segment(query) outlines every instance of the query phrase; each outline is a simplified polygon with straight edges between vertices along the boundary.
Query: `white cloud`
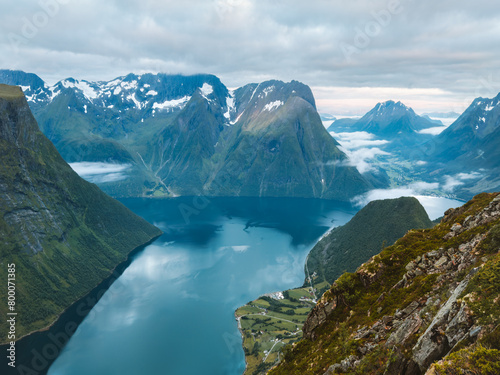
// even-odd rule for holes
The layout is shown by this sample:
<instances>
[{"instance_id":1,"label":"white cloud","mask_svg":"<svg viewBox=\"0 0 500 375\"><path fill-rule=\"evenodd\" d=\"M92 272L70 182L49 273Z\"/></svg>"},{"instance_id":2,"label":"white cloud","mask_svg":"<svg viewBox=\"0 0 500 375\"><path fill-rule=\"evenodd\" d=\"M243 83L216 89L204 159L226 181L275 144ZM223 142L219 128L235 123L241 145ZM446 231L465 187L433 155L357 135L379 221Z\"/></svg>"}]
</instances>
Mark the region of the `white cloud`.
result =
<instances>
[{"instance_id":1,"label":"white cloud","mask_svg":"<svg viewBox=\"0 0 500 375\"><path fill-rule=\"evenodd\" d=\"M454 191L457 186L464 185L465 183L464 181L481 178L482 176L480 173L476 172L472 172L470 173L459 173L453 176L446 175L445 178L445 182L443 186L443 190L447 192L451 192Z\"/></svg>"},{"instance_id":2,"label":"white cloud","mask_svg":"<svg viewBox=\"0 0 500 375\"><path fill-rule=\"evenodd\" d=\"M461 206L464 202L448 198L425 195L440 187L439 183L430 183L419 181L399 188L389 189L376 189L354 198L353 203L361 207L363 207L371 201L386 199L393 199L405 196L412 196L419 200L419 201L425 209L431 220L433 220L443 215L443 214L447 209Z\"/></svg>"},{"instance_id":3,"label":"white cloud","mask_svg":"<svg viewBox=\"0 0 500 375\"><path fill-rule=\"evenodd\" d=\"M438 127L434 127L420 130L418 133L423 134L438 135L442 132L448 127L444 126L436 126Z\"/></svg>"},{"instance_id":4,"label":"white cloud","mask_svg":"<svg viewBox=\"0 0 500 375\"><path fill-rule=\"evenodd\" d=\"M343 132L339 133L331 132L329 133L346 149L351 150L362 147L377 146L381 146L390 142L386 140L380 140L374 139L375 135L367 132L361 131L359 132Z\"/></svg>"},{"instance_id":5,"label":"white cloud","mask_svg":"<svg viewBox=\"0 0 500 375\"><path fill-rule=\"evenodd\" d=\"M92 183L102 183L119 181L127 178L129 176L124 172L132 166L129 164L121 164L98 162L77 162L69 164L73 170L83 178Z\"/></svg>"},{"instance_id":6,"label":"white cloud","mask_svg":"<svg viewBox=\"0 0 500 375\"><path fill-rule=\"evenodd\" d=\"M401 12L392 16L389 22L347 61L340 47L341 43L354 44L358 32L374 22L373 14L387 9L386 0L361 0L349 3L334 1L303 2L296 0L285 2L269 2L250 0L189 1L185 2L146 0L139 2L113 0L105 2L90 0L83 2L52 1L59 7L42 27L28 27L24 24L44 11L38 2L9 2L2 0L3 4L0 20L0 49L6 52L0 55L0 66L34 72L52 83L71 76L81 79L106 80L132 72L141 73L146 71L190 74L204 72L217 74L226 85L233 87L272 78L286 80L296 79L311 85L318 100L318 107L328 112L364 113L379 101L390 99L401 100L420 111L453 109L471 101L469 97L492 96L488 89L499 86L487 80L492 71L496 73L500 52L493 47L500 42L500 3L485 0L445 2L434 2L430 8L413 1L401 1ZM14 48L10 38L14 34L24 39ZM31 31L28 37L23 36L23 29Z\"/></svg>"},{"instance_id":7,"label":"white cloud","mask_svg":"<svg viewBox=\"0 0 500 375\"><path fill-rule=\"evenodd\" d=\"M374 166L369 162L374 160L379 155L391 155L377 147L369 147L372 146L377 146L389 143L389 141L383 140L376 140L373 134L366 132L340 132L342 133L329 132L341 145L339 148L347 155L348 159L347 161L335 163L340 166L355 166L361 174L375 170Z\"/></svg>"},{"instance_id":8,"label":"white cloud","mask_svg":"<svg viewBox=\"0 0 500 375\"><path fill-rule=\"evenodd\" d=\"M373 165L369 162L379 155L390 155L390 154L378 148L363 148L352 151L342 147L339 148L348 156L348 161L344 164L356 167L360 173L364 173L376 170Z\"/></svg>"}]
</instances>

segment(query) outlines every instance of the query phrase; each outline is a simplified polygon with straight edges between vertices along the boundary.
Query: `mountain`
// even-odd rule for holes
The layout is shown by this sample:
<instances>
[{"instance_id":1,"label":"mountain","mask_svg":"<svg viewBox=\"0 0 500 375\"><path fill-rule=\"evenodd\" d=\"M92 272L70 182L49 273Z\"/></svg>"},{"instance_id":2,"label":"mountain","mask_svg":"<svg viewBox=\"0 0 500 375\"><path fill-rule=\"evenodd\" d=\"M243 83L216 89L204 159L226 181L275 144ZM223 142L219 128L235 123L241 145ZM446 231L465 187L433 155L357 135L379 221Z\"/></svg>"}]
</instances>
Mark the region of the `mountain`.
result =
<instances>
[{"instance_id":1,"label":"mountain","mask_svg":"<svg viewBox=\"0 0 500 375\"><path fill-rule=\"evenodd\" d=\"M417 115L411 108L406 106L403 103L390 100L382 103L379 103L371 110L358 120L352 126L360 131L365 131L387 139L392 139L400 137L403 135L414 134L421 130L436 126L432 122L427 119Z\"/></svg>"},{"instance_id":2,"label":"mountain","mask_svg":"<svg viewBox=\"0 0 500 375\"><path fill-rule=\"evenodd\" d=\"M400 102L388 101L379 103L362 117L356 120L352 119L341 119L333 122L328 129L329 132L364 132L372 134L375 140L383 140L388 142L378 147L389 154L405 159L414 159L414 151L427 142L431 140L433 136L422 131L439 125L432 120L419 116L409 107Z\"/></svg>"},{"instance_id":3,"label":"mountain","mask_svg":"<svg viewBox=\"0 0 500 375\"><path fill-rule=\"evenodd\" d=\"M474 168L497 166L500 159L494 157L497 155L485 154L483 148L492 141L499 140L497 137L497 132L500 126L500 94L496 97L491 99L477 98L458 119L438 136L437 142L441 144L446 144L447 148L438 150L435 156L439 159L447 162L459 159L461 163L466 161L467 167L476 167Z\"/></svg>"},{"instance_id":4,"label":"mountain","mask_svg":"<svg viewBox=\"0 0 500 375\"><path fill-rule=\"evenodd\" d=\"M500 142L500 94L493 98L477 98L458 119L440 134L435 139L427 148L427 156L429 173L435 175L442 174L467 176L471 177L461 181L462 185L458 189L459 194L466 195L476 194L480 191L496 191L500 186L500 150L498 146Z\"/></svg>"},{"instance_id":5,"label":"mountain","mask_svg":"<svg viewBox=\"0 0 500 375\"><path fill-rule=\"evenodd\" d=\"M294 346L283 350L282 362L270 371L270 375L285 374L323 374L346 373L419 375L424 374L452 374L465 373L496 374L500 372L500 316L498 312L498 300L500 296L500 194L482 193L461 207L447 211L441 223L430 229L413 230L351 273L344 273L322 297L309 315L303 328L305 338Z\"/></svg>"},{"instance_id":6,"label":"mountain","mask_svg":"<svg viewBox=\"0 0 500 375\"><path fill-rule=\"evenodd\" d=\"M443 126L443 122L441 120L433 119L429 116L425 114L424 114L420 116L425 119L438 126Z\"/></svg>"},{"instance_id":7,"label":"mountain","mask_svg":"<svg viewBox=\"0 0 500 375\"><path fill-rule=\"evenodd\" d=\"M335 121L336 119L336 117L330 114L326 113L319 113L320 117L322 121Z\"/></svg>"},{"instance_id":8,"label":"mountain","mask_svg":"<svg viewBox=\"0 0 500 375\"><path fill-rule=\"evenodd\" d=\"M123 205L106 195L95 185L80 178L62 158L53 145L40 131L20 87L0 85L0 214L0 262L3 266L0 270L0 279L7 280L8 264L15 264L15 281L16 305L20 312L16 327L16 339L37 330L44 329L53 323L64 310L95 287L112 272L115 267L126 259L131 251L142 246L161 234L160 230L134 214ZM7 323L4 318L0 324L2 332L7 332ZM7 303L0 305L0 312L6 317ZM2 342L6 341L8 337L2 336Z\"/></svg>"},{"instance_id":9,"label":"mountain","mask_svg":"<svg viewBox=\"0 0 500 375\"><path fill-rule=\"evenodd\" d=\"M359 131L359 129L352 126L358 121L358 119L350 118L341 118L336 120L329 126L327 130L330 132L354 131Z\"/></svg>"},{"instance_id":10,"label":"mountain","mask_svg":"<svg viewBox=\"0 0 500 375\"><path fill-rule=\"evenodd\" d=\"M183 76L159 74L129 75L106 82L81 81L71 78L61 81L50 87L26 73L0 70L0 79L30 84L23 88L43 132L55 145L67 162L102 162L118 164L127 169L119 180L99 182L99 187L115 197L132 196L223 195L238 196L290 196L335 199L348 199L370 188L372 184L353 167L347 166L345 155L323 127L311 90L304 84L294 81L287 83L272 81L247 85L233 91L228 90L214 75Z\"/></svg>"},{"instance_id":11,"label":"mountain","mask_svg":"<svg viewBox=\"0 0 500 375\"><path fill-rule=\"evenodd\" d=\"M311 275L316 273L320 282L326 280L331 284L345 271L352 272L361 264L366 261L372 256L379 253L383 247L392 245L398 239L412 229L418 229L429 228L433 225L424 209L416 198L410 197L400 197L402 198L372 201L355 215L348 223L343 226L335 228L325 235L311 250L307 259L306 270Z\"/></svg>"}]
</instances>

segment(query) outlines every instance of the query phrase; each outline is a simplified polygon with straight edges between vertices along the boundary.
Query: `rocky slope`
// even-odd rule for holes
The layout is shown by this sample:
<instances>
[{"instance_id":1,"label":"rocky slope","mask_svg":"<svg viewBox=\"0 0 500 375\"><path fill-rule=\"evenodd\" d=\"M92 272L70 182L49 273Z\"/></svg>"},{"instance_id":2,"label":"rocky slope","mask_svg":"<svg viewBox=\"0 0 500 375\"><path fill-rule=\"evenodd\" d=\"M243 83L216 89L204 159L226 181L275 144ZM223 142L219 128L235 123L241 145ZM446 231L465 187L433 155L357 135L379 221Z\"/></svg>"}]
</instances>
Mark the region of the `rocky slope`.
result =
<instances>
[{"instance_id":1,"label":"rocky slope","mask_svg":"<svg viewBox=\"0 0 500 375\"><path fill-rule=\"evenodd\" d=\"M120 203L107 196L96 186L80 178L61 157L50 141L41 133L20 87L0 85L0 220L0 280L7 281L7 264L15 263L16 275L16 303L23 316L17 323L16 339L33 331L47 327L72 303L86 294L111 273L118 264L126 259L131 251L160 235L161 231L134 214ZM1 304L0 312L4 317L7 312L7 304ZM0 325L1 332L7 331L7 322L3 319ZM2 335L2 341L8 339Z\"/></svg>"},{"instance_id":2,"label":"rocky slope","mask_svg":"<svg viewBox=\"0 0 500 375\"><path fill-rule=\"evenodd\" d=\"M410 197L403 197L399 198L375 201L371 202L357 213L347 224L333 229L318 242L309 253L306 266L309 274L317 274L320 281L326 280L331 284L345 271L352 272L361 264L367 261L372 256L379 253L383 247L392 245L395 241L405 235L408 230L430 228L432 224L425 210L416 198Z\"/></svg>"},{"instance_id":3,"label":"rocky slope","mask_svg":"<svg viewBox=\"0 0 500 375\"><path fill-rule=\"evenodd\" d=\"M303 329L306 338L292 348L285 350L283 362L272 370L270 374L332 374L336 373L395 374L415 375L424 374L497 374L500 370L500 335L498 305L500 294L500 194L482 193L460 208L448 210L440 224L431 229L413 230L364 264L356 272L343 274L324 295L308 317Z\"/></svg>"},{"instance_id":4,"label":"rocky slope","mask_svg":"<svg viewBox=\"0 0 500 375\"><path fill-rule=\"evenodd\" d=\"M372 182L347 163L345 155L323 127L311 90L306 85L296 82L269 81L258 84L250 84L233 91L229 90L213 75L175 76L160 74L129 75L107 82L80 81L70 78L49 87L36 76L20 72L0 71L0 81L19 82L25 92L43 133L50 139L68 162L108 162L128 166L123 179L98 183L100 187L113 196L168 196L187 195L238 196L282 196L309 197L346 200L371 188Z\"/></svg>"}]
</instances>

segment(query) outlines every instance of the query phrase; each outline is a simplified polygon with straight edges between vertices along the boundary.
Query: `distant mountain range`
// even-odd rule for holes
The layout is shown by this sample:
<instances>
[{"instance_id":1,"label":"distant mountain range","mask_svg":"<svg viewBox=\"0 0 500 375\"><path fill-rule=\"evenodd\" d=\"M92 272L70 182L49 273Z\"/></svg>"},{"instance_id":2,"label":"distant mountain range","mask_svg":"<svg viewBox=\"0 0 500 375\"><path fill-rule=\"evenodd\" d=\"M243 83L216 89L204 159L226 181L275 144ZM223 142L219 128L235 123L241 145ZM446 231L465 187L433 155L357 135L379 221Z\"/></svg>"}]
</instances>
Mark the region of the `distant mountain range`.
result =
<instances>
[{"instance_id":1,"label":"distant mountain range","mask_svg":"<svg viewBox=\"0 0 500 375\"><path fill-rule=\"evenodd\" d=\"M298 82L269 81L258 84L250 84L233 91L228 90L214 75L183 76L159 74L129 75L106 82L81 81L70 78L49 86L35 75L17 71L2 70L0 74L0 81L21 86L42 130L68 162L106 162L124 164L127 168L123 179L99 183L100 187L113 196L176 196L180 195L247 196L294 196L345 200L372 188L374 179L360 174L356 168L348 165L346 155L337 148L338 144L326 131L317 112L313 95L308 86Z\"/></svg>"},{"instance_id":2,"label":"distant mountain range","mask_svg":"<svg viewBox=\"0 0 500 375\"><path fill-rule=\"evenodd\" d=\"M422 116L426 116L430 118L448 118L455 119L459 117L460 115L459 113L452 111L448 112L437 112L423 113Z\"/></svg>"},{"instance_id":3,"label":"distant mountain range","mask_svg":"<svg viewBox=\"0 0 500 375\"><path fill-rule=\"evenodd\" d=\"M371 110L355 123L353 126L361 131L365 131L387 139L394 139L402 136L416 133L421 130L436 126L433 122L423 117L419 116L409 107L400 102L395 102L390 100L382 103L379 103Z\"/></svg>"},{"instance_id":4,"label":"distant mountain range","mask_svg":"<svg viewBox=\"0 0 500 375\"><path fill-rule=\"evenodd\" d=\"M500 94L493 99L477 98L463 114L459 116L455 112L443 113L432 113L419 116L410 108L399 102L390 101L379 103L360 119L336 119L328 129L329 132L355 132L362 131L372 134L376 139L389 141L387 143L377 146L404 163L409 163L418 168L418 178L432 182L438 179L447 178L454 186L453 193L465 199L483 191L497 191L500 187L500 116ZM442 122L431 119L429 115L441 118L458 118L448 127L443 126Z\"/></svg>"}]
</instances>

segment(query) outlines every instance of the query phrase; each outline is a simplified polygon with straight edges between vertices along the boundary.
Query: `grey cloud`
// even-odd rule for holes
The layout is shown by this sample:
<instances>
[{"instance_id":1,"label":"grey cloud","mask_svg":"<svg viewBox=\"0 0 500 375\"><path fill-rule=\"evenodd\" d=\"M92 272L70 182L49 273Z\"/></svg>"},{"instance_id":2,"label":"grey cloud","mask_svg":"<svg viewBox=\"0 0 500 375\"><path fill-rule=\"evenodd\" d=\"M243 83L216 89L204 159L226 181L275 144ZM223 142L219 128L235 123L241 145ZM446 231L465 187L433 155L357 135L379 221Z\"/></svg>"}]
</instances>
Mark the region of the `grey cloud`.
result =
<instances>
[{"instance_id":1,"label":"grey cloud","mask_svg":"<svg viewBox=\"0 0 500 375\"><path fill-rule=\"evenodd\" d=\"M340 47L341 42L354 45L358 30L364 31L377 20L375 15L387 12L389 2L362 0L354 2L320 0L306 3L297 0L268 2L247 0L185 1L98 1L42 0L46 3L61 1L58 12L14 53L8 38L9 33L22 34L23 22L43 10L38 2L0 0L3 11L0 17L0 66L35 72L51 82L71 76L83 79L108 79L131 72L160 71L189 74L203 72L216 74L229 86L233 87L270 78L287 80L296 79L312 86L334 87L372 87L439 88L456 100L469 100L469 96L493 96L500 88L500 76L496 77L500 37L500 3L483 0L475 1L422 1L400 0L400 11L383 24L369 42L347 61Z\"/></svg>"}]
</instances>

